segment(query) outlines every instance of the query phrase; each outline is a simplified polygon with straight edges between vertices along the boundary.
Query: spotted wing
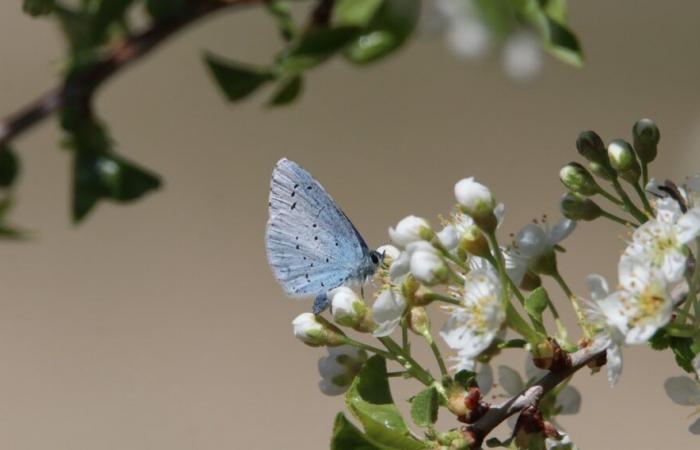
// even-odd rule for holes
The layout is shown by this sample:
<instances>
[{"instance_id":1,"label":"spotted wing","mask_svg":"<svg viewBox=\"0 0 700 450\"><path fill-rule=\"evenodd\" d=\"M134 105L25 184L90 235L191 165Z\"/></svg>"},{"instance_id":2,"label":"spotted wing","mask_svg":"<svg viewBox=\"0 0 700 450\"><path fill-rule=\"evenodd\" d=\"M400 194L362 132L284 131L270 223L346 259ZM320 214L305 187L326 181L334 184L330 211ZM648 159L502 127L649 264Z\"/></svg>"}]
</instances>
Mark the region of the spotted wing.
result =
<instances>
[{"instance_id":1,"label":"spotted wing","mask_svg":"<svg viewBox=\"0 0 700 450\"><path fill-rule=\"evenodd\" d=\"M266 244L268 261L276 278L290 296L317 295L342 284L355 274L368 250L364 241L350 221L320 184L305 170L291 160L281 159L276 165L272 175L269 202L269 217L266 230Z\"/></svg>"}]
</instances>

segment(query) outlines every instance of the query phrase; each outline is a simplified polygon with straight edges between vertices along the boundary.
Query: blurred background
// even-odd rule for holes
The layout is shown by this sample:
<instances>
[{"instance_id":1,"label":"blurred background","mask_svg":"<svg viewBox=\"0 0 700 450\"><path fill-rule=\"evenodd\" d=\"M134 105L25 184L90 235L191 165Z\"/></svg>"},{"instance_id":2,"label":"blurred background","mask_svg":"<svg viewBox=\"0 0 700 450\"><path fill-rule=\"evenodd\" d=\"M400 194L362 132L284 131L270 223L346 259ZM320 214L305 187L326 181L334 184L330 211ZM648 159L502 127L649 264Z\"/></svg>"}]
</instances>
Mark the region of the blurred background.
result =
<instances>
[{"instance_id":1,"label":"blurred background","mask_svg":"<svg viewBox=\"0 0 700 450\"><path fill-rule=\"evenodd\" d=\"M630 136L631 125L640 117L654 118L663 133L659 157L652 167L652 176L680 178L700 171L700 60L699 3L686 1L629 0L570 2L570 22L583 42L587 60L584 69L575 69L546 56L538 77L518 83L505 74L499 54L464 61L451 52L441 37L427 32L398 54L362 71L339 61L312 73L300 103L286 109L266 110L261 96L235 106L226 105L199 58L204 48L248 62L267 62L280 43L273 23L259 10L220 15L191 28L103 87L98 102L99 113L110 121L120 151L163 174L165 188L130 207L103 204L78 228L69 221L69 155L56 145L60 135L53 120L16 142L24 163L14 221L28 226L36 237L27 243L3 243L0 249L0 443L14 450L156 450L259 448L327 449L333 418L344 407L342 399L320 395L316 360L327 352L303 346L292 337L290 321L312 304L286 299L267 267L263 243L269 178L273 165L282 155L298 161L317 177L374 247L387 242L387 228L409 213L433 220L453 206L453 182L470 175L489 185L507 209L503 238L542 213L558 217L559 166L578 157L574 144L578 131L595 128L606 140ZM694 449L699 440L688 432L688 409L673 404L663 392L664 379L680 374L669 353L629 348L620 385L611 390L604 376L581 371L573 382L584 394L581 413L561 422L583 449ZM0 7L0 111L8 113L54 84L63 51L54 25L22 15L19 2L1 2ZM606 223L581 224L559 260L565 276L580 294L586 294L583 278L593 271L614 278L623 229ZM416 387L396 384L395 396L401 404ZM503 361L522 368L522 353L503 354Z\"/></svg>"}]
</instances>

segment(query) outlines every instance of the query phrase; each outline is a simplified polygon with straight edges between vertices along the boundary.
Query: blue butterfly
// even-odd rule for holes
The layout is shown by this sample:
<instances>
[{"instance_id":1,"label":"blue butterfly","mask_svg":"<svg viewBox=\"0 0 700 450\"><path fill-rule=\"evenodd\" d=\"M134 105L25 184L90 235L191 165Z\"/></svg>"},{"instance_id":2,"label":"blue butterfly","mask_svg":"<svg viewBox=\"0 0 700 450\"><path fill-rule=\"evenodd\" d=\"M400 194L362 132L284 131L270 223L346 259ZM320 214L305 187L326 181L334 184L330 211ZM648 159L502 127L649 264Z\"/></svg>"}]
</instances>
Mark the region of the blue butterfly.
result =
<instances>
[{"instance_id":1,"label":"blue butterfly","mask_svg":"<svg viewBox=\"0 0 700 450\"><path fill-rule=\"evenodd\" d=\"M309 173L294 162L284 158L277 162L272 175L269 202L269 217L266 229L266 245L268 261L276 278L287 294L294 297L315 296L313 312L318 315L329 305L328 292L341 285L364 282L376 272L384 257L381 253L369 249L363 238L348 218L324 189Z\"/></svg>"}]
</instances>

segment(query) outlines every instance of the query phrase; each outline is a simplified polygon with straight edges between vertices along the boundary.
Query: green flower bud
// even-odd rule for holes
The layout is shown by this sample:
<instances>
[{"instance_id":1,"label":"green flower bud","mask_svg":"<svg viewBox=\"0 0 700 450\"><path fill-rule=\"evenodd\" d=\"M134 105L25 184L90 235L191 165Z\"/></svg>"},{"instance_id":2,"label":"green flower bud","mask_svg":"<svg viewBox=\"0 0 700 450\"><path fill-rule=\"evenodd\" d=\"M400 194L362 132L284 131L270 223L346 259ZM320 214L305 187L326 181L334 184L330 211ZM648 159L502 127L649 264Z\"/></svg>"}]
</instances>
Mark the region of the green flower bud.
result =
<instances>
[{"instance_id":1,"label":"green flower bud","mask_svg":"<svg viewBox=\"0 0 700 450\"><path fill-rule=\"evenodd\" d=\"M622 139L614 139L608 146L608 155L611 165L619 174L622 178L631 183L637 183L641 174L641 169L634 150L630 144Z\"/></svg>"},{"instance_id":2,"label":"green flower bud","mask_svg":"<svg viewBox=\"0 0 700 450\"><path fill-rule=\"evenodd\" d=\"M580 133L577 139L576 144L579 153L589 161L604 165L609 165L608 158L604 143L598 134L593 131L585 131Z\"/></svg>"},{"instance_id":3,"label":"green flower bud","mask_svg":"<svg viewBox=\"0 0 700 450\"><path fill-rule=\"evenodd\" d=\"M660 138L660 131L653 121L645 118L637 121L632 128L634 147L641 162L647 164L653 161L657 155L657 148Z\"/></svg>"},{"instance_id":4,"label":"green flower bud","mask_svg":"<svg viewBox=\"0 0 700 450\"><path fill-rule=\"evenodd\" d=\"M600 164L596 162L589 162L588 166L591 172L592 172L597 176L607 181L613 181L617 176L617 174L613 168L609 164L607 165Z\"/></svg>"},{"instance_id":5,"label":"green flower bud","mask_svg":"<svg viewBox=\"0 0 700 450\"><path fill-rule=\"evenodd\" d=\"M584 196L591 196L600 192L600 188L593 178L593 177L581 164L574 162L570 162L561 169L559 174L561 182L571 191Z\"/></svg>"},{"instance_id":6,"label":"green flower bud","mask_svg":"<svg viewBox=\"0 0 700 450\"><path fill-rule=\"evenodd\" d=\"M330 323L322 317L309 313L304 313L297 316L292 323L294 330L294 335L305 344L315 347L322 346L337 346L345 343L346 339L342 331Z\"/></svg>"},{"instance_id":7,"label":"green flower bud","mask_svg":"<svg viewBox=\"0 0 700 450\"><path fill-rule=\"evenodd\" d=\"M562 196L560 203L560 208L563 215L572 220L579 220L590 221L594 220L602 215L602 210L595 202L588 198L569 192Z\"/></svg>"},{"instance_id":8,"label":"green flower bud","mask_svg":"<svg viewBox=\"0 0 700 450\"><path fill-rule=\"evenodd\" d=\"M372 319L372 311L356 293L348 287L342 286L331 291L331 310L334 321L340 325L350 327L360 332L370 332L376 327Z\"/></svg>"}]
</instances>

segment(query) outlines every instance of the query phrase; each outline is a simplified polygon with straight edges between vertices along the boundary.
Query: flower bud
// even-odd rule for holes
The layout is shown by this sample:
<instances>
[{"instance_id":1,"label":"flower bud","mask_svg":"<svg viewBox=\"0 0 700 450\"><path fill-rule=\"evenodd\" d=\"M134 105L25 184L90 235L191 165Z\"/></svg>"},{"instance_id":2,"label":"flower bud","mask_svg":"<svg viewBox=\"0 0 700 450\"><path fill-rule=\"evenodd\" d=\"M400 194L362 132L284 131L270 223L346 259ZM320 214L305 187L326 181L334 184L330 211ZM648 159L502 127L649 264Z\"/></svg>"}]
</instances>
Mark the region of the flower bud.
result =
<instances>
[{"instance_id":1,"label":"flower bud","mask_svg":"<svg viewBox=\"0 0 700 450\"><path fill-rule=\"evenodd\" d=\"M438 255L436 249L431 245L426 242L416 242L409 246L410 262L410 271L417 280L426 285L431 285L443 282L447 279L448 273L448 269L442 258Z\"/></svg>"},{"instance_id":2,"label":"flower bud","mask_svg":"<svg viewBox=\"0 0 700 450\"><path fill-rule=\"evenodd\" d=\"M387 244L377 248L377 252L384 255L384 265L390 267L392 263L400 257L401 253L399 249L392 245Z\"/></svg>"},{"instance_id":3,"label":"flower bud","mask_svg":"<svg viewBox=\"0 0 700 450\"><path fill-rule=\"evenodd\" d=\"M609 165L608 157L604 143L598 134L593 131L584 131L579 134L576 143L577 149L580 154L589 161L594 162L605 166Z\"/></svg>"},{"instance_id":4,"label":"flower bud","mask_svg":"<svg viewBox=\"0 0 700 450\"><path fill-rule=\"evenodd\" d=\"M334 321L341 325L349 327L361 332L370 332L374 327L371 317L371 311L358 295L352 289L342 286L331 291L331 310Z\"/></svg>"},{"instance_id":5,"label":"flower bud","mask_svg":"<svg viewBox=\"0 0 700 450\"><path fill-rule=\"evenodd\" d=\"M561 182L572 192L585 196L591 196L600 192L600 188L593 178L593 177L581 164L574 162L570 162L561 169L559 174Z\"/></svg>"},{"instance_id":6,"label":"flower bud","mask_svg":"<svg viewBox=\"0 0 700 450\"><path fill-rule=\"evenodd\" d=\"M560 200L560 208L563 215L567 218L573 220L579 220L590 221L594 220L602 215L602 211L598 205L590 199L573 193L565 193Z\"/></svg>"},{"instance_id":7,"label":"flower bud","mask_svg":"<svg viewBox=\"0 0 700 450\"><path fill-rule=\"evenodd\" d=\"M461 207L461 211L471 217L478 226L487 232L491 232L495 230L497 225L497 219L494 213L496 203L489 189L485 186L475 181L473 177L470 177L457 182L454 189L456 198Z\"/></svg>"},{"instance_id":8,"label":"flower bud","mask_svg":"<svg viewBox=\"0 0 700 450\"><path fill-rule=\"evenodd\" d=\"M640 160L643 164L647 164L653 161L657 155L657 148L660 138L660 133L658 128L652 120L644 118L637 121L632 128L634 147Z\"/></svg>"},{"instance_id":9,"label":"flower bud","mask_svg":"<svg viewBox=\"0 0 700 450\"><path fill-rule=\"evenodd\" d=\"M397 225L396 228L389 228L389 234L391 239L400 247L404 248L411 243L423 240L430 240L434 234L428 222L424 219L416 216L410 215L401 220Z\"/></svg>"},{"instance_id":10,"label":"flower bud","mask_svg":"<svg viewBox=\"0 0 700 450\"><path fill-rule=\"evenodd\" d=\"M459 249L472 255L482 257L488 257L490 254L490 248L487 240L480 228L473 225L466 228L463 233L459 242Z\"/></svg>"},{"instance_id":11,"label":"flower bud","mask_svg":"<svg viewBox=\"0 0 700 450\"><path fill-rule=\"evenodd\" d=\"M320 358L318 362L318 371L322 378L319 383L319 387L322 393L331 396L339 395L347 391L353 380L367 359L367 354L364 350L360 350L348 345L343 345L335 347L328 347L329 356Z\"/></svg>"},{"instance_id":12,"label":"flower bud","mask_svg":"<svg viewBox=\"0 0 700 450\"><path fill-rule=\"evenodd\" d=\"M622 178L631 183L635 183L638 181L641 174L641 169L636 157L634 150L630 144L621 139L614 139L608 146L608 154L611 166L619 173Z\"/></svg>"},{"instance_id":13,"label":"flower bud","mask_svg":"<svg viewBox=\"0 0 700 450\"><path fill-rule=\"evenodd\" d=\"M431 326L429 317L424 307L417 306L410 309L409 316L408 315L410 329L415 333L428 339L432 339L430 333Z\"/></svg>"},{"instance_id":14,"label":"flower bud","mask_svg":"<svg viewBox=\"0 0 700 450\"><path fill-rule=\"evenodd\" d=\"M588 166L591 172L597 176L605 180L610 181L614 180L617 176L617 174L613 168L609 164L605 165L600 164L596 162L589 162Z\"/></svg>"},{"instance_id":15,"label":"flower bud","mask_svg":"<svg viewBox=\"0 0 700 450\"><path fill-rule=\"evenodd\" d=\"M341 331L321 317L310 313L302 313L294 319L292 323L294 334L297 338L306 344L313 347L324 346L336 346L345 343L345 338Z\"/></svg>"},{"instance_id":16,"label":"flower bud","mask_svg":"<svg viewBox=\"0 0 700 450\"><path fill-rule=\"evenodd\" d=\"M456 227L452 224L448 224L440 231L436 235L439 242L444 247L448 250L452 250L457 247L459 242L459 238Z\"/></svg>"}]
</instances>

